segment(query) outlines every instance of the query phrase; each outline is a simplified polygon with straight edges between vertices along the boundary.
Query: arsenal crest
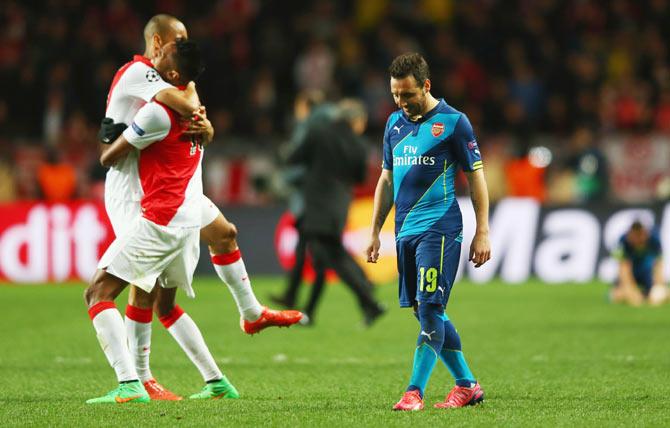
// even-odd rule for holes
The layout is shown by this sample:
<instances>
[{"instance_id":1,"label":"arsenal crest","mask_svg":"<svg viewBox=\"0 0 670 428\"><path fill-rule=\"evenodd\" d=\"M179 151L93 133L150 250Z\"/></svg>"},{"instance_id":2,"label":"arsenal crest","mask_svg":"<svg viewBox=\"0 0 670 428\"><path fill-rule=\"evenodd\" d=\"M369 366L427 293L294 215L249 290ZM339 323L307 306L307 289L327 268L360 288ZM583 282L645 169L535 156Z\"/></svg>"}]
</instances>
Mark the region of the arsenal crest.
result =
<instances>
[{"instance_id":1,"label":"arsenal crest","mask_svg":"<svg viewBox=\"0 0 670 428\"><path fill-rule=\"evenodd\" d=\"M431 130L433 136L435 137L439 137L444 131L444 125L445 124L437 122L439 123L434 123Z\"/></svg>"}]
</instances>

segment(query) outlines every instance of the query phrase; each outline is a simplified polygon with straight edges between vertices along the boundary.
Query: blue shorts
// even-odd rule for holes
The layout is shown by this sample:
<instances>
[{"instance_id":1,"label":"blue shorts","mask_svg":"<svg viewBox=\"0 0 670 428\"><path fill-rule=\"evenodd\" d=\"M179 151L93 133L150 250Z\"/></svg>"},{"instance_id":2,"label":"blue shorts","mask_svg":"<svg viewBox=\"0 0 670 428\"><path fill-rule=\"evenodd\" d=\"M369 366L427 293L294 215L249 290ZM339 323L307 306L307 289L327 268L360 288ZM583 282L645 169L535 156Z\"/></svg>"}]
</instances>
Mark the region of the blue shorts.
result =
<instances>
[{"instance_id":1,"label":"blue shorts","mask_svg":"<svg viewBox=\"0 0 670 428\"><path fill-rule=\"evenodd\" d=\"M399 302L401 307L412 307L416 302L440 304L446 306L457 271L460 258L462 232L443 234L432 232L427 232L422 234L402 238L396 241L397 261L399 276Z\"/></svg>"}]
</instances>

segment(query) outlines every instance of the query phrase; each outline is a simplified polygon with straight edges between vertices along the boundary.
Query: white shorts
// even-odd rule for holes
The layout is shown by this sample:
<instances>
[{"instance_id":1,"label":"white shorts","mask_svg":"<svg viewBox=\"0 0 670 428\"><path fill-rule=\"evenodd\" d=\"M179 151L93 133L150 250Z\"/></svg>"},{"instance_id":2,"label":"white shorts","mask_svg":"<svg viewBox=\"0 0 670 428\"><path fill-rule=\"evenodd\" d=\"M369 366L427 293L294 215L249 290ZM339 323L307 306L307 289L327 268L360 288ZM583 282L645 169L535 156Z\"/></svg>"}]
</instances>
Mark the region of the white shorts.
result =
<instances>
[{"instance_id":1,"label":"white shorts","mask_svg":"<svg viewBox=\"0 0 670 428\"><path fill-rule=\"evenodd\" d=\"M137 218L141 217L141 207L139 201L135 201L118 199L105 195L105 207L116 237L124 235ZM201 228L206 227L214 221L220 212L217 206L207 197L203 194L200 200L201 206Z\"/></svg>"},{"instance_id":2,"label":"white shorts","mask_svg":"<svg viewBox=\"0 0 670 428\"><path fill-rule=\"evenodd\" d=\"M208 197L203 194L201 198L201 228L205 227L212 223L218 216L220 212L218 208Z\"/></svg>"},{"instance_id":3,"label":"white shorts","mask_svg":"<svg viewBox=\"0 0 670 428\"><path fill-rule=\"evenodd\" d=\"M118 199L105 195L105 205L106 211L111 223L115 236L118 237L125 235L129 228L134 225L136 220L141 217L141 208L140 201L137 201Z\"/></svg>"},{"instance_id":4,"label":"white shorts","mask_svg":"<svg viewBox=\"0 0 670 428\"><path fill-rule=\"evenodd\" d=\"M104 254L98 264L98 269L105 269L109 273L150 293L158 280L163 288L181 287L189 297L195 297L191 286L200 251L198 228L180 228L160 226L142 217L137 217L127 228L124 234L116 238Z\"/></svg>"}]
</instances>

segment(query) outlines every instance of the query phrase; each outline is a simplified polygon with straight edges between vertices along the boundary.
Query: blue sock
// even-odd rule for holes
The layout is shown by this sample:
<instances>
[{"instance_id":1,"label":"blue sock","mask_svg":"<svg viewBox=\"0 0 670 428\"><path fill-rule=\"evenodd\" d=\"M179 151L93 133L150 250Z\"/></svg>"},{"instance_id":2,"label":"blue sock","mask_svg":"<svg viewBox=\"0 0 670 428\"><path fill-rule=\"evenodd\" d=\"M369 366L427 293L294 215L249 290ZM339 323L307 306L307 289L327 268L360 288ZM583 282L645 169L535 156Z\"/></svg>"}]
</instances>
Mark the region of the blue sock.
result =
<instances>
[{"instance_id":1,"label":"blue sock","mask_svg":"<svg viewBox=\"0 0 670 428\"><path fill-rule=\"evenodd\" d=\"M418 390L422 397L433 369L437 361L440 349L442 348L444 340L444 323L443 306L436 304L426 304L419 305L417 314L420 322L421 330L417 342L417 347L415 351L412 374L407 391Z\"/></svg>"},{"instance_id":2,"label":"blue sock","mask_svg":"<svg viewBox=\"0 0 670 428\"><path fill-rule=\"evenodd\" d=\"M471 387L476 381L466 361L462 351L461 342L460 338L455 328L449 319L445 317L444 325L445 337L440 353L440 357L456 381L456 385L466 387Z\"/></svg>"}]
</instances>

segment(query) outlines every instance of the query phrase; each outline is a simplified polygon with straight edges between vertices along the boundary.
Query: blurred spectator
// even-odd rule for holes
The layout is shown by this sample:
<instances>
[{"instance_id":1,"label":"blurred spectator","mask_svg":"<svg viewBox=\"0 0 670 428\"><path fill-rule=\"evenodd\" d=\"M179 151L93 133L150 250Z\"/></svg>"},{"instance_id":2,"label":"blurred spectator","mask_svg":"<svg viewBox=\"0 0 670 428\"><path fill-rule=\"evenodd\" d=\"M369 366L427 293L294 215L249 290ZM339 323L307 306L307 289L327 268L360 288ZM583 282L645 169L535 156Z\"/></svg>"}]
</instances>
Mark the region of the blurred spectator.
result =
<instances>
[{"instance_id":1,"label":"blurred spectator","mask_svg":"<svg viewBox=\"0 0 670 428\"><path fill-rule=\"evenodd\" d=\"M13 201L16 197L15 193L14 172L11 163L4 153L4 151L0 151L0 203ZM4 142L0 141L0 145Z\"/></svg>"},{"instance_id":2,"label":"blurred spectator","mask_svg":"<svg viewBox=\"0 0 670 428\"><path fill-rule=\"evenodd\" d=\"M669 89L664 90L660 96L660 99L654 115L654 125L658 130L670 135L670 87Z\"/></svg>"},{"instance_id":3,"label":"blurred spectator","mask_svg":"<svg viewBox=\"0 0 670 428\"><path fill-rule=\"evenodd\" d=\"M545 167L533 162L533 159L528 153L509 161L505 168L505 173L507 180L507 187L509 196L534 198L540 202L544 202L546 198L545 173Z\"/></svg>"},{"instance_id":4,"label":"blurred spectator","mask_svg":"<svg viewBox=\"0 0 670 428\"><path fill-rule=\"evenodd\" d=\"M329 46L322 40L314 38L309 43L307 47L303 53L297 57L295 67L295 80L300 90L316 90L328 93L332 90L333 76L335 64L334 56Z\"/></svg>"},{"instance_id":5,"label":"blurred spectator","mask_svg":"<svg viewBox=\"0 0 670 428\"><path fill-rule=\"evenodd\" d=\"M44 199L48 202L65 202L70 200L74 197L77 186L76 173L71 164L63 161L62 154L54 149L48 149L46 161L38 168L37 177L41 192Z\"/></svg>"},{"instance_id":6,"label":"blurred spectator","mask_svg":"<svg viewBox=\"0 0 670 428\"><path fill-rule=\"evenodd\" d=\"M524 61L520 61L514 65L514 69L512 78L509 83L509 95L512 100L518 101L524 110L524 115L534 122L543 114L544 100L544 95L542 83L537 79L532 70Z\"/></svg>"},{"instance_id":7,"label":"blurred spectator","mask_svg":"<svg viewBox=\"0 0 670 428\"><path fill-rule=\"evenodd\" d=\"M578 201L583 202L601 201L606 199L608 195L609 183L609 179L607 162L603 154L596 145L593 132L588 126L579 126L572 135L570 149L572 153L568 161L568 165L575 177L575 185L576 197Z\"/></svg>"},{"instance_id":8,"label":"blurred spectator","mask_svg":"<svg viewBox=\"0 0 670 428\"><path fill-rule=\"evenodd\" d=\"M46 143L51 146L57 144L62 132L62 128L64 120L64 98L62 92L58 90L52 90L47 97L47 104L43 120L43 137Z\"/></svg>"}]
</instances>

